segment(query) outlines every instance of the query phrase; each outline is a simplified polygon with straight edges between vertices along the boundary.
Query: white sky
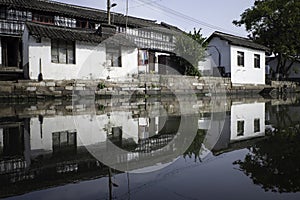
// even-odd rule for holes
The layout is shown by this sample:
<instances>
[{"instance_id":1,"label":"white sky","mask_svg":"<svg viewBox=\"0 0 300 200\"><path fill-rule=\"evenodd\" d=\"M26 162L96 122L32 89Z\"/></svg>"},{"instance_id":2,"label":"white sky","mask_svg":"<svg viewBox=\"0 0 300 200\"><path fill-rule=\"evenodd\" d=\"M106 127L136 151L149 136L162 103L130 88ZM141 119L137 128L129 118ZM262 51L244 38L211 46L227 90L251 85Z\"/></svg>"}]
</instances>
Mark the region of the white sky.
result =
<instances>
[{"instance_id":1,"label":"white sky","mask_svg":"<svg viewBox=\"0 0 300 200\"><path fill-rule=\"evenodd\" d=\"M203 35L207 37L214 31L218 29L220 31L242 36L246 36L247 33L243 27L236 27L232 24L232 20L239 19L240 14L246 9L249 8L253 5L255 0L128 0L129 4L129 15L135 16L148 19L153 19L159 22L163 21L176 26L185 31L190 31L194 28L201 28ZM55 0L58 1L106 10L106 0ZM112 12L126 13L126 0L111 0L111 3L117 3L116 7L112 8ZM172 14L167 10L162 10L167 7L197 20L197 22L184 19L183 18ZM211 25L216 27L206 27L207 24ZM160 8L161 4L164 8Z\"/></svg>"}]
</instances>

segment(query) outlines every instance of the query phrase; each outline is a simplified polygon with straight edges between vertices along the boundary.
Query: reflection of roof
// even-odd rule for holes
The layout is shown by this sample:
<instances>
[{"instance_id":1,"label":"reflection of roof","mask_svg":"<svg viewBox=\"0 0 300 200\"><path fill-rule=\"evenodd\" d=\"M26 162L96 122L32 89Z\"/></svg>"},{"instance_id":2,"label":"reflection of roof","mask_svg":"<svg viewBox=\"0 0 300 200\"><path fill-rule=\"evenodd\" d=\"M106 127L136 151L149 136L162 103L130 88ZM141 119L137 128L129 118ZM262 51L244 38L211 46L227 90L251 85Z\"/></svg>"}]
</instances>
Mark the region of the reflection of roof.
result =
<instances>
[{"instance_id":1,"label":"reflection of roof","mask_svg":"<svg viewBox=\"0 0 300 200\"><path fill-rule=\"evenodd\" d=\"M22 8L39 11L49 13L56 13L60 15L73 17L86 19L93 20L100 22L106 22L107 18L106 11L97 9L80 6L63 3L53 1L45 0L1 0L0 5L5 6L12 6L15 8ZM138 27L157 26L161 25L154 23L157 21L142 19L138 18L129 16L128 19L128 25L130 26L140 28ZM112 13L113 19L114 24L126 24L126 18L124 15L116 13Z\"/></svg>"},{"instance_id":2,"label":"reflection of roof","mask_svg":"<svg viewBox=\"0 0 300 200\"><path fill-rule=\"evenodd\" d=\"M229 34L216 31L207 39L207 42L211 41L212 38L217 37L221 39L222 40L226 40L228 43L233 45L245 47L254 49L268 51L269 49L263 45L258 44L247 38L239 37L240 36L231 35Z\"/></svg>"},{"instance_id":3,"label":"reflection of roof","mask_svg":"<svg viewBox=\"0 0 300 200\"><path fill-rule=\"evenodd\" d=\"M247 148L251 146L252 146L258 142L268 139L268 137L266 136L260 136L258 137L253 138L246 140L238 141L230 143L228 143L228 147L224 149L217 149L219 150L212 149L212 151L215 156L234 151Z\"/></svg>"}]
</instances>

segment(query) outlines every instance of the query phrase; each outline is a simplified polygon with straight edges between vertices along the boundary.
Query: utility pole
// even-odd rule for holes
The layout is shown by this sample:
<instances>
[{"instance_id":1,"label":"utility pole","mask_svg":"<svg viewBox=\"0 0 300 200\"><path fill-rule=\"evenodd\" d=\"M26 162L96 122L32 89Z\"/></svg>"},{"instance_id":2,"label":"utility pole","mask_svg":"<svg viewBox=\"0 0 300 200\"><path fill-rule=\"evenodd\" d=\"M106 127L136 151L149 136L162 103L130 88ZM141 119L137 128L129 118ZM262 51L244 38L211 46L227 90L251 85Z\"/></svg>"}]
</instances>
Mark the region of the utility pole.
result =
<instances>
[{"instance_id":1,"label":"utility pole","mask_svg":"<svg viewBox=\"0 0 300 200\"><path fill-rule=\"evenodd\" d=\"M110 0L107 0L107 16L109 26L111 23L111 15L110 11L111 7L111 3Z\"/></svg>"}]
</instances>

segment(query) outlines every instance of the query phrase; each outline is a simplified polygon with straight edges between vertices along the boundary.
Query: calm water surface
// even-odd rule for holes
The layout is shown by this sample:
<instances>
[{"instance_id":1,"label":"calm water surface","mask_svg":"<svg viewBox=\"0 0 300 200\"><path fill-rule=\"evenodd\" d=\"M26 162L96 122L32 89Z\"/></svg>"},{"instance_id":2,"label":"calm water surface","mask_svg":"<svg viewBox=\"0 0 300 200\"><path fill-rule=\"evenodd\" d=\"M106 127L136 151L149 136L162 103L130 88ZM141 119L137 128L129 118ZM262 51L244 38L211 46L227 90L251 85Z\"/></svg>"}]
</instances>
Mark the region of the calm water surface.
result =
<instances>
[{"instance_id":1,"label":"calm water surface","mask_svg":"<svg viewBox=\"0 0 300 200\"><path fill-rule=\"evenodd\" d=\"M0 107L0 197L6 199L144 199L277 199L300 199L300 102L295 96L284 100L256 98L199 99L195 102L172 99L133 99L129 102L121 100L98 100L94 102L70 102L56 101L52 102L2 103Z\"/></svg>"}]
</instances>

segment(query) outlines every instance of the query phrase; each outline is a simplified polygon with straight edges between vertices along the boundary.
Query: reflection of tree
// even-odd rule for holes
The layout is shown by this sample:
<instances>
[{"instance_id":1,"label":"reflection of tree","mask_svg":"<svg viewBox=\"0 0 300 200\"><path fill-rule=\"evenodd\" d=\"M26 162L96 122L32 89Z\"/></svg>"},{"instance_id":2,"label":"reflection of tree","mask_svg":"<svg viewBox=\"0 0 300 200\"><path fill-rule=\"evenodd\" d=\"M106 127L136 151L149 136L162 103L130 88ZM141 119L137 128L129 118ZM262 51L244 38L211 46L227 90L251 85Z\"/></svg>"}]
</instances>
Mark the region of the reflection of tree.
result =
<instances>
[{"instance_id":1,"label":"reflection of tree","mask_svg":"<svg viewBox=\"0 0 300 200\"><path fill-rule=\"evenodd\" d=\"M190 146L183 155L185 159L187 155L190 158L194 157L196 163L197 159L201 162L200 153L201 153L202 145L202 144L206 135L206 130L201 130L199 129L191 145Z\"/></svg>"},{"instance_id":2,"label":"reflection of tree","mask_svg":"<svg viewBox=\"0 0 300 200\"><path fill-rule=\"evenodd\" d=\"M299 133L300 131L300 130L298 126L297 126L299 123L299 117L298 112L293 112L290 107L286 106L275 106L270 108L271 113L274 113L275 118L276 122L275 126L280 132L282 131L284 132L287 127L290 127L292 129L297 129Z\"/></svg>"},{"instance_id":3,"label":"reflection of tree","mask_svg":"<svg viewBox=\"0 0 300 200\"><path fill-rule=\"evenodd\" d=\"M300 190L300 134L298 130L290 127L286 127L267 139L257 143L254 147L250 148L250 153L247 154L244 161L239 160L234 163L239 165L241 170L248 176L252 179L255 184L260 185L267 191L280 192L299 192Z\"/></svg>"}]
</instances>

